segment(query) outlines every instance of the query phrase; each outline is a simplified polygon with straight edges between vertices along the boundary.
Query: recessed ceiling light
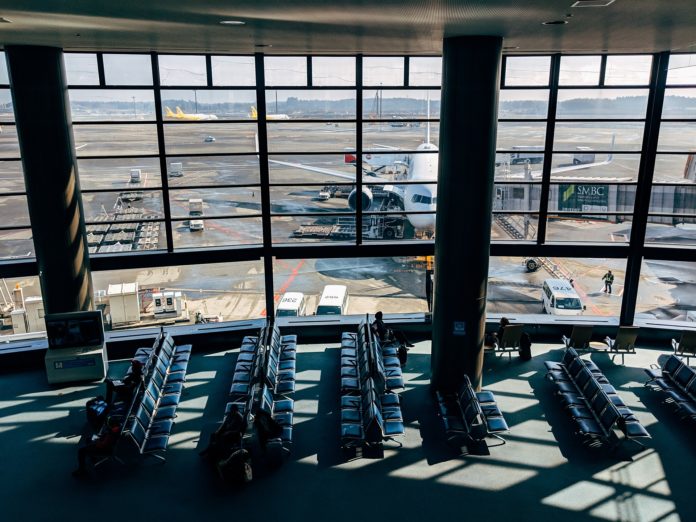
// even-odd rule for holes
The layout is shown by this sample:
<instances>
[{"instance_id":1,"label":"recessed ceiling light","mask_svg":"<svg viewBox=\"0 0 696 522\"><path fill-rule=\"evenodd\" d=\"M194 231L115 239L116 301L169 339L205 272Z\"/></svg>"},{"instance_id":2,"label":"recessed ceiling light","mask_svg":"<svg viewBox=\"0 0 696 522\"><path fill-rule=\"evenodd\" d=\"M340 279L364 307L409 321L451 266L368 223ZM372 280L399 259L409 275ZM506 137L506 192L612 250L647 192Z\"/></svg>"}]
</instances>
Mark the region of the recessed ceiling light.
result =
<instances>
[{"instance_id":1,"label":"recessed ceiling light","mask_svg":"<svg viewBox=\"0 0 696 522\"><path fill-rule=\"evenodd\" d=\"M219 22L222 25L228 25L235 26L246 25L246 22L238 20L224 20Z\"/></svg>"},{"instance_id":2,"label":"recessed ceiling light","mask_svg":"<svg viewBox=\"0 0 696 522\"><path fill-rule=\"evenodd\" d=\"M0 23L13 23L12 20L9 19L4 17L0 17Z\"/></svg>"},{"instance_id":3,"label":"recessed ceiling light","mask_svg":"<svg viewBox=\"0 0 696 522\"><path fill-rule=\"evenodd\" d=\"M568 21L566 20L556 20L552 21L547 21L542 23L542 25L563 25L568 24Z\"/></svg>"},{"instance_id":4,"label":"recessed ceiling light","mask_svg":"<svg viewBox=\"0 0 696 522\"><path fill-rule=\"evenodd\" d=\"M578 0L570 6L572 7L606 7L614 3L616 0Z\"/></svg>"}]
</instances>

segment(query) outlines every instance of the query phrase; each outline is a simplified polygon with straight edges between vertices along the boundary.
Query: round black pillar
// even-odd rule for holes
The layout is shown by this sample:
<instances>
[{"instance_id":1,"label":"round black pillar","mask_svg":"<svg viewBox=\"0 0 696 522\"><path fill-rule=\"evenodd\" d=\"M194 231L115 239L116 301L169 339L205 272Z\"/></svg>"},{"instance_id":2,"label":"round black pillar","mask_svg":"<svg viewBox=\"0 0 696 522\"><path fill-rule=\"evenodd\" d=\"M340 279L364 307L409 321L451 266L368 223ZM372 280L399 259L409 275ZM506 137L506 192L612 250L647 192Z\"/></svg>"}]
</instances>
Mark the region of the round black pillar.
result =
<instances>
[{"instance_id":1,"label":"round black pillar","mask_svg":"<svg viewBox=\"0 0 696 522\"><path fill-rule=\"evenodd\" d=\"M88 250L76 162L62 52L59 48L32 46L7 46L6 51L18 136L23 165L29 210L44 305L46 313L71 312L89 310L92 306L92 288Z\"/></svg>"},{"instance_id":2,"label":"round black pillar","mask_svg":"<svg viewBox=\"0 0 696 522\"><path fill-rule=\"evenodd\" d=\"M466 373L474 386L479 388L483 361L483 339L485 331L485 315L496 143L498 96L502 38L489 36L446 37L443 49L443 68L435 255L435 280L431 368L433 389L453 391L459 388Z\"/></svg>"}]
</instances>

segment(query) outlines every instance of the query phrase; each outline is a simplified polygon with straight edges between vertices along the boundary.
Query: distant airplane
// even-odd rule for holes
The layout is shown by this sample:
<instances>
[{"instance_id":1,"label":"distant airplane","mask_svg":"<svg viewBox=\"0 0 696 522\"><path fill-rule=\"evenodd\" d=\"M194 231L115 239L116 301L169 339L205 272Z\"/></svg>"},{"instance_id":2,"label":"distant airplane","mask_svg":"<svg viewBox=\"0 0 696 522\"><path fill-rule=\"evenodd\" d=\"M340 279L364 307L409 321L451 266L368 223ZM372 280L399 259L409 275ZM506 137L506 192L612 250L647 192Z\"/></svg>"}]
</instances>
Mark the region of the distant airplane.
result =
<instances>
[{"instance_id":1,"label":"distant airplane","mask_svg":"<svg viewBox=\"0 0 696 522\"><path fill-rule=\"evenodd\" d=\"M286 114L267 114L266 117L267 120L290 120L291 118ZM250 118L256 120L258 119L258 114L255 106L251 106Z\"/></svg>"},{"instance_id":2,"label":"distant airplane","mask_svg":"<svg viewBox=\"0 0 696 522\"><path fill-rule=\"evenodd\" d=\"M170 108L165 106L165 117L168 118L173 119L192 120L196 121L209 120L217 120L218 118L215 114L196 113L184 113L179 106L176 107L176 112L173 112Z\"/></svg>"}]
</instances>

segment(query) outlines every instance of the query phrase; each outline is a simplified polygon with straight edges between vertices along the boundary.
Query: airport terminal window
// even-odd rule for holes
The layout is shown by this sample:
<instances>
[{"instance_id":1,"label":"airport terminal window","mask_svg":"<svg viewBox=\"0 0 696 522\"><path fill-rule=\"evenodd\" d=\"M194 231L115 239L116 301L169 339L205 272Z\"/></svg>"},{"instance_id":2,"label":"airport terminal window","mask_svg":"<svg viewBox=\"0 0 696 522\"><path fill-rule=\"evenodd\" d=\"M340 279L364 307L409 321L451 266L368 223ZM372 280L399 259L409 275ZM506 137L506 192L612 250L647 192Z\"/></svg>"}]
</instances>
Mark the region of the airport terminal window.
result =
<instances>
[{"instance_id":1,"label":"airport terminal window","mask_svg":"<svg viewBox=\"0 0 696 522\"><path fill-rule=\"evenodd\" d=\"M256 94L254 90L211 90L203 89L185 90L161 89L161 108L164 121L178 122L226 120L248 120L255 109L256 101Z\"/></svg>"},{"instance_id":2,"label":"airport terminal window","mask_svg":"<svg viewBox=\"0 0 696 522\"><path fill-rule=\"evenodd\" d=\"M41 295L41 288L39 278L35 276L4 278L0 282L0 336L16 334L36 334L40 336L45 332L44 307ZM25 313L11 313L21 310Z\"/></svg>"},{"instance_id":3,"label":"airport terminal window","mask_svg":"<svg viewBox=\"0 0 696 522\"><path fill-rule=\"evenodd\" d=\"M263 263L259 261L241 261L233 264L225 263L160 267L148 269L127 269L93 272L92 277L95 294L95 307L105 312L105 328L113 330L128 328L157 326L165 322L177 324L218 322L253 319L263 317L265 309Z\"/></svg>"},{"instance_id":4,"label":"airport terminal window","mask_svg":"<svg viewBox=\"0 0 696 522\"><path fill-rule=\"evenodd\" d=\"M587 316L616 317L620 312L624 287L626 259L570 258L548 257L497 257L491 256L489 265L487 313L497 313L506 315L523 314L546 314L552 317ZM549 280L561 280L559 287L570 287L570 290L554 292L557 299L566 299L579 300L581 308L560 308L557 301L552 304L548 296L544 299L542 295L543 283ZM609 269L615 277L611 295L604 291L604 284L602 278Z\"/></svg>"},{"instance_id":5,"label":"airport terminal window","mask_svg":"<svg viewBox=\"0 0 696 522\"><path fill-rule=\"evenodd\" d=\"M561 61L559 79L559 85L565 86L566 85L598 85L600 76L601 56L562 56Z\"/></svg>"},{"instance_id":6,"label":"airport terminal window","mask_svg":"<svg viewBox=\"0 0 696 522\"><path fill-rule=\"evenodd\" d=\"M83 85L91 85L98 86L100 82L98 68L97 55L92 53L65 53L63 54L66 71L68 85L74 86Z\"/></svg>"},{"instance_id":7,"label":"airport terminal window","mask_svg":"<svg viewBox=\"0 0 696 522\"><path fill-rule=\"evenodd\" d=\"M0 259L23 259L35 257L32 232L31 234L28 206L22 166L16 130L13 104L9 87L9 81L4 51L0 57L0 124L0 191L0 213L3 217L0 223Z\"/></svg>"},{"instance_id":8,"label":"airport terminal window","mask_svg":"<svg viewBox=\"0 0 696 522\"><path fill-rule=\"evenodd\" d=\"M501 90L499 98L499 108L498 119L545 119L548 113L549 89L516 89L514 90Z\"/></svg>"},{"instance_id":9,"label":"airport terminal window","mask_svg":"<svg viewBox=\"0 0 696 522\"><path fill-rule=\"evenodd\" d=\"M5 52L0 50L0 85L9 85L9 77L7 65Z\"/></svg>"},{"instance_id":10,"label":"airport terminal window","mask_svg":"<svg viewBox=\"0 0 696 522\"><path fill-rule=\"evenodd\" d=\"M522 86L549 86L551 58L550 56L509 56L505 58L505 73L502 80L505 87Z\"/></svg>"},{"instance_id":11,"label":"airport terminal window","mask_svg":"<svg viewBox=\"0 0 696 522\"><path fill-rule=\"evenodd\" d=\"M266 56L264 60L265 84L268 86L307 86L307 57L284 57Z\"/></svg>"},{"instance_id":12,"label":"airport terminal window","mask_svg":"<svg viewBox=\"0 0 696 522\"><path fill-rule=\"evenodd\" d=\"M677 261L643 259L641 266L641 275L638 290L638 300L636 310L636 319L649 321L653 320L696 321L696 294L694 290L696 283L696 263Z\"/></svg>"},{"instance_id":13,"label":"airport terminal window","mask_svg":"<svg viewBox=\"0 0 696 522\"><path fill-rule=\"evenodd\" d=\"M211 61L213 85L218 86L255 86L255 60L253 56L212 56Z\"/></svg>"},{"instance_id":14,"label":"airport terminal window","mask_svg":"<svg viewBox=\"0 0 696 522\"><path fill-rule=\"evenodd\" d=\"M275 89L266 91L266 107L267 119L272 121L285 120L310 120L314 119L355 120L356 116L356 103L355 90L333 90L329 89L315 90L281 90ZM337 124L329 121L325 126L337 128ZM329 128L323 130L333 131Z\"/></svg>"},{"instance_id":15,"label":"airport terminal window","mask_svg":"<svg viewBox=\"0 0 696 522\"><path fill-rule=\"evenodd\" d=\"M167 86L202 86L207 85L207 70L205 57L196 55L158 55L159 69L160 85Z\"/></svg>"},{"instance_id":16,"label":"airport terminal window","mask_svg":"<svg viewBox=\"0 0 696 522\"><path fill-rule=\"evenodd\" d=\"M327 285L345 286L346 299L341 301L344 315L362 315L367 313L374 314L378 309L386 313L404 313L427 312L425 277L427 260L421 257L383 257L375 258L297 259L274 259L273 265L274 275L274 301L277 307L284 294L288 292L298 292L302 294L305 313L300 315L313 315L317 312L323 292Z\"/></svg>"},{"instance_id":17,"label":"airport terminal window","mask_svg":"<svg viewBox=\"0 0 696 522\"><path fill-rule=\"evenodd\" d=\"M667 79L667 85L696 85L696 54L672 54L670 57Z\"/></svg>"},{"instance_id":18,"label":"airport terminal window","mask_svg":"<svg viewBox=\"0 0 696 522\"><path fill-rule=\"evenodd\" d=\"M356 80L355 57L311 57L312 69L312 86L326 86L330 87L345 86L355 86Z\"/></svg>"},{"instance_id":19,"label":"airport terminal window","mask_svg":"<svg viewBox=\"0 0 696 522\"><path fill-rule=\"evenodd\" d=\"M355 246L360 235L363 243L432 238L437 194L436 177L412 179L415 170L437 171L437 150L423 144L439 145L441 59L437 57L227 56L157 55L160 82L150 76L152 55L142 54L65 53L75 139L91 253L167 249L168 239L174 251L212 248L268 247L278 252L284 244L318 243ZM492 241L516 241L521 253L534 241L542 252L547 242L576 243L586 256L589 242L625 246L630 238L640 169L653 56L504 56L500 99L492 225ZM671 55L649 211L646 242L696 246L696 198L693 138L696 133L696 58L692 55ZM539 313L541 281L561 275L574 279L586 315L619 315L626 260L537 258L541 267L527 275L526 257L490 259L504 274L489 289L489 311ZM388 258L348 258L274 262L275 296L304 280L317 300L324 284L346 284L349 295L365 298L348 313L374 312L374 299L385 312L425 310L424 285L406 282L413 267ZM0 189L0 204L25 205L21 168L14 125L3 111L10 87L0 84L0 170L9 190ZM383 269L395 279L383 278L418 306L379 294L359 281L365 265L378 274ZM32 241L25 214L16 211L18 229L0 229L0 246ZM601 276L609 266L616 275L615 293L610 297L601 292ZM266 127L268 155L258 154L257 138ZM34 247L12 246L7 257L30 255ZM266 84L256 84L256 60L263 61ZM258 120L258 99L265 99L266 123ZM340 267L351 265L356 278L348 283ZM262 199L270 195L270 216L262 216ZM270 219L271 237L263 237L262 219ZM244 262L224 265L236 277ZM260 316L266 312L261 288L260 309L245 315ZM122 66L120 62L139 61L138 72ZM363 83L358 85L356 69L361 62ZM267 166L270 186L262 186ZM262 261L255 273L263 280Z\"/></svg>"},{"instance_id":20,"label":"airport terminal window","mask_svg":"<svg viewBox=\"0 0 696 522\"><path fill-rule=\"evenodd\" d=\"M227 218L212 218L205 214L196 216L192 215L182 219L172 218L172 228L174 249L194 249L216 247L258 246L263 243L262 223L261 218L251 217Z\"/></svg>"},{"instance_id":21,"label":"airport terminal window","mask_svg":"<svg viewBox=\"0 0 696 522\"><path fill-rule=\"evenodd\" d=\"M72 122L99 121L152 121L156 119L155 112L154 93L151 88L147 90L85 89L71 89L69 93Z\"/></svg>"},{"instance_id":22,"label":"airport terminal window","mask_svg":"<svg viewBox=\"0 0 696 522\"><path fill-rule=\"evenodd\" d=\"M363 86L404 86L404 57L363 57Z\"/></svg>"},{"instance_id":23,"label":"airport terminal window","mask_svg":"<svg viewBox=\"0 0 696 522\"><path fill-rule=\"evenodd\" d=\"M145 85L150 86L153 84L151 63L151 56L142 54L104 54L103 57L105 81L106 85Z\"/></svg>"},{"instance_id":24,"label":"airport terminal window","mask_svg":"<svg viewBox=\"0 0 696 522\"><path fill-rule=\"evenodd\" d=\"M606 68L604 82L605 85L648 85L649 83L652 66L652 55L614 55L607 57Z\"/></svg>"},{"instance_id":25,"label":"airport terminal window","mask_svg":"<svg viewBox=\"0 0 696 522\"><path fill-rule=\"evenodd\" d=\"M665 92L658 144L658 153L656 157L645 242L657 244L671 244L683 246L696 246L696 237L693 232L696 228L696 162L694 154L689 154L696 151L693 141L696 136L696 89L676 86L667 88ZM688 83L691 77L696 82L696 76L689 76L687 72L682 72L674 78L675 71L688 71L692 69L686 56L678 55L671 57L667 83ZM677 62L676 69L672 58Z\"/></svg>"},{"instance_id":26,"label":"airport terminal window","mask_svg":"<svg viewBox=\"0 0 696 522\"><path fill-rule=\"evenodd\" d=\"M439 57L409 57L409 86L440 86L442 74L442 59Z\"/></svg>"}]
</instances>

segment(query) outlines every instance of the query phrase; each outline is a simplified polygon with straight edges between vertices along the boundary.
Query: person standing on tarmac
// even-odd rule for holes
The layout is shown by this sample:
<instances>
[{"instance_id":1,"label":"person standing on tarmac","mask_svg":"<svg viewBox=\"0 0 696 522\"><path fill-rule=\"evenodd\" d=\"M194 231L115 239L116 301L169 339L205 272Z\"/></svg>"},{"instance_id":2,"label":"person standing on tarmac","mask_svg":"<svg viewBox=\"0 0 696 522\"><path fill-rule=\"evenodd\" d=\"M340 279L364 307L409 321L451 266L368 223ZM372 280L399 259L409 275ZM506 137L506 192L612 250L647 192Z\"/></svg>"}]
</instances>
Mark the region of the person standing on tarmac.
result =
<instances>
[{"instance_id":1,"label":"person standing on tarmac","mask_svg":"<svg viewBox=\"0 0 696 522\"><path fill-rule=\"evenodd\" d=\"M614 281L614 276L611 271L612 270L608 270L606 274L602 277L605 286L603 292L611 294L612 292L612 285Z\"/></svg>"}]
</instances>

